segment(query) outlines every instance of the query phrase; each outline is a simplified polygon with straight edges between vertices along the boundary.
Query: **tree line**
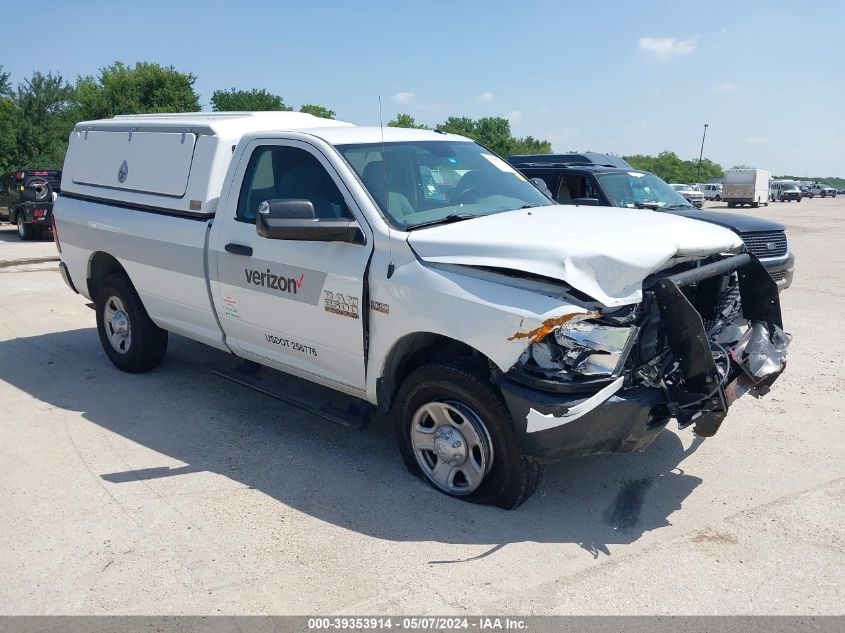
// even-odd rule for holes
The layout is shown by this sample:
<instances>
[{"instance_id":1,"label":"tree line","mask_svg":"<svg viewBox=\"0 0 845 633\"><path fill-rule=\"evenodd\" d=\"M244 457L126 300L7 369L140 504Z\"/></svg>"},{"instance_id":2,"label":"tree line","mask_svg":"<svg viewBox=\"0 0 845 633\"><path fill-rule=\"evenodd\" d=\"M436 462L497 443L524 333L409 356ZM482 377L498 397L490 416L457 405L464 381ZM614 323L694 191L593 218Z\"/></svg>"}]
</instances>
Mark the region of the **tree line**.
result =
<instances>
[{"instance_id":1,"label":"tree line","mask_svg":"<svg viewBox=\"0 0 845 633\"><path fill-rule=\"evenodd\" d=\"M653 172L668 183L683 183L688 184L709 182L711 178L721 179L724 175L724 171L721 165L705 158L701 161L700 172L697 158L686 160L682 159L672 151L664 151L655 156L638 154L622 157L636 169Z\"/></svg>"},{"instance_id":2,"label":"tree line","mask_svg":"<svg viewBox=\"0 0 845 633\"><path fill-rule=\"evenodd\" d=\"M193 112L201 110L200 98L195 89L196 75L152 62L138 62L133 65L116 62L103 68L95 75L80 76L72 83L58 73L37 71L16 86L12 86L8 74L0 64L0 174L19 168L58 168L62 165L70 132L78 121L109 118L119 114L135 114L165 112ZM490 117L474 120L467 117L450 117L436 128L473 138L503 156L515 153L548 153L552 150L550 142L531 137L517 138L512 136L508 120L500 117ZM216 89L209 100L212 111L293 111L283 98L264 89ZM309 103L299 106L298 111L333 120L337 112L321 105ZM401 114L388 124L401 127L428 127L416 123L411 115Z\"/></svg>"},{"instance_id":3,"label":"tree line","mask_svg":"<svg viewBox=\"0 0 845 633\"><path fill-rule=\"evenodd\" d=\"M0 65L0 174L19 168L58 168L62 165L70 133L78 121L109 118L119 114L133 114L167 112L193 112L201 110L199 95L195 89L196 75L150 62L138 62L134 66L116 62L101 69L97 75L79 76L73 84L57 73L37 71L13 88L7 72ZM264 110L293 111L281 97L263 90L240 90L233 88L214 91L210 99L212 110ZM303 104L298 111L334 119L335 111L317 104Z\"/></svg>"}]
</instances>

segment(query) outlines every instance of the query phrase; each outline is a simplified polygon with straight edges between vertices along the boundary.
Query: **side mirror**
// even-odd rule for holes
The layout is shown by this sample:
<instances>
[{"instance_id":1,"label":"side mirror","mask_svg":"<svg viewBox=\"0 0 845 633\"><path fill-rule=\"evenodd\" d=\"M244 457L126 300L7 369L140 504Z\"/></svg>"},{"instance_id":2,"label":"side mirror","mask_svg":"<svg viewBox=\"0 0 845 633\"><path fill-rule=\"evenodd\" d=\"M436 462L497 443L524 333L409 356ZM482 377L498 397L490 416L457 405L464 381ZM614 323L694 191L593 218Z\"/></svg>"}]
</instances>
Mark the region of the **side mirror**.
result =
<instances>
[{"instance_id":1,"label":"side mirror","mask_svg":"<svg viewBox=\"0 0 845 633\"><path fill-rule=\"evenodd\" d=\"M545 195L550 199L554 201L554 197L549 189L545 181L542 178L536 177L530 179L530 182Z\"/></svg>"},{"instance_id":2,"label":"side mirror","mask_svg":"<svg viewBox=\"0 0 845 633\"><path fill-rule=\"evenodd\" d=\"M273 199L261 202L256 217L256 231L260 236L270 239L278 239L304 241L344 242L361 244L365 243L364 235L356 221L347 219L331 218L317 218L315 212L313 203L309 200L301 199Z\"/></svg>"},{"instance_id":3,"label":"side mirror","mask_svg":"<svg viewBox=\"0 0 845 633\"><path fill-rule=\"evenodd\" d=\"M599 206L600 202L597 198L577 198L573 200L574 204L578 205L593 206Z\"/></svg>"}]
</instances>

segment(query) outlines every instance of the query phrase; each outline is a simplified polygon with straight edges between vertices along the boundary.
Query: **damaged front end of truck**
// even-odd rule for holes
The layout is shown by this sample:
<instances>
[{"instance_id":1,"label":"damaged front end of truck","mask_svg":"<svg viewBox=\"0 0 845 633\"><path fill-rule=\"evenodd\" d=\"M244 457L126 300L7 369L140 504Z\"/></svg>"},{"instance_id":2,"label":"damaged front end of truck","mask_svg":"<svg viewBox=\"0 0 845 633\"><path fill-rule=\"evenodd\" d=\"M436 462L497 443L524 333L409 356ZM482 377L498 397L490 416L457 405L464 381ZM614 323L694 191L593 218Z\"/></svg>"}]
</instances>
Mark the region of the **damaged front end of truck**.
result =
<instances>
[{"instance_id":1,"label":"damaged front end of truck","mask_svg":"<svg viewBox=\"0 0 845 633\"><path fill-rule=\"evenodd\" d=\"M506 373L494 372L526 452L545 462L591 454L645 450L673 417L681 429L692 425L696 434L705 438L716 434L734 400L747 392L758 398L766 394L785 367L790 336L783 331L777 284L753 254L739 253L683 262L645 278L642 284L642 302L624 307L590 309L550 319L534 330L514 333L513 339L528 339L528 344L518 362Z\"/></svg>"}]
</instances>

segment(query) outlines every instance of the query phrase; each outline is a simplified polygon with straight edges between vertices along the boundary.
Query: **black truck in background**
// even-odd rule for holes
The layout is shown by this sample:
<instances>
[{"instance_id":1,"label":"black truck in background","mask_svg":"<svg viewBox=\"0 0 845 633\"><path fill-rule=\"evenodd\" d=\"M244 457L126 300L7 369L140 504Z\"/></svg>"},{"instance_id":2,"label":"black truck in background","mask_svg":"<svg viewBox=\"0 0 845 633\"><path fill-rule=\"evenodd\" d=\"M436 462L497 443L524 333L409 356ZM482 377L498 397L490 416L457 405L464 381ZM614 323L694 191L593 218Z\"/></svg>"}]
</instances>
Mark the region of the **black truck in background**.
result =
<instances>
[{"instance_id":1,"label":"black truck in background","mask_svg":"<svg viewBox=\"0 0 845 633\"><path fill-rule=\"evenodd\" d=\"M51 227L53 203L60 190L61 178L61 170L31 169L33 170L16 170L0 176L0 220L16 225L20 239L25 240L40 239L46 230Z\"/></svg>"},{"instance_id":2,"label":"black truck in background","mask_svg":"<svg viewBox=\"0 0 845 633\"><path fill-rule=\"evenodd\" d=\"M733 231L741 237L748 251L756 256L782 290L790 286L794 275L795 259L788 247L785 225L770 220L743 214L696 208L655 174L636 169L620 157L589 152L578 154L518 155L507 158L512 165L539 186L537 179L541 180L547 195L561 205L597 205L646 209L673 214L718 225Z\"/></svg>"}]
</instances>

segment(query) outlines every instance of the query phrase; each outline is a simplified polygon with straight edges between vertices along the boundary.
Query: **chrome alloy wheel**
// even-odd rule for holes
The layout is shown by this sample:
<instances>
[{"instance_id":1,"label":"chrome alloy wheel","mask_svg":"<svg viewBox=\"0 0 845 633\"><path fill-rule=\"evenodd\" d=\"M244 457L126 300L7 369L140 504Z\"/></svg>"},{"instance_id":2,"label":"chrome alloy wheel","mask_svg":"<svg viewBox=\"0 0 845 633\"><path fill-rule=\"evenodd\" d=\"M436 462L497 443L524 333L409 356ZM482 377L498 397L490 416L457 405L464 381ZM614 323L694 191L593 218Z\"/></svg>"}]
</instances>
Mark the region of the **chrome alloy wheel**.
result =
<instances>
[{"instance_id":1,"label":"chrome alloy wheel","mask_svg":"<svg viewBox=\"0 0 845 633\"><path fill-rule=\"evenodd\" d=\"M493 451L489 433L478 415L466 405L453 401L430 402L421 406L413 416L410 433L412 448L418 464L426 476L437 488L454 495L464 495L472 493L479 487L493 462Z\"/></svg>"},{"instance_id":2,"label":"chrome alloy wheel","mask_svg":"<svg viewBox=\"0 0 845 633\"><path fill-rule=\"evenodd\" d=\"M131 325L123 303L119 297L115 296L110 296L105 304L103 318L107 336L111 345L117 353L125 354L129 350L131 343Z\"/></svg>"},{"instance_id":3,"label":"chrome alloy wheel","mask_svg":"<svg viewBox=\"0 0 845 633\"><path fill-rule=\"evenodd\" d=\"M16 221L18 233L20 238L23 239L26 235L26 229L25 220L23 212L19 212L17 216L17 221Z\"/></svg>"}]
</instances>

